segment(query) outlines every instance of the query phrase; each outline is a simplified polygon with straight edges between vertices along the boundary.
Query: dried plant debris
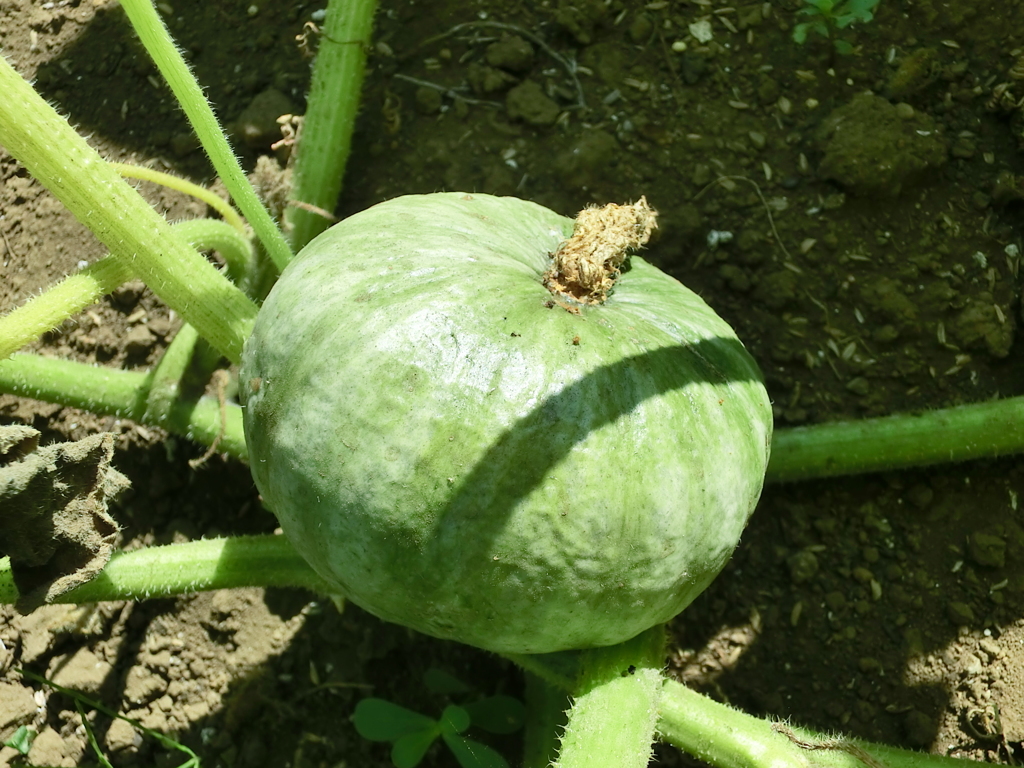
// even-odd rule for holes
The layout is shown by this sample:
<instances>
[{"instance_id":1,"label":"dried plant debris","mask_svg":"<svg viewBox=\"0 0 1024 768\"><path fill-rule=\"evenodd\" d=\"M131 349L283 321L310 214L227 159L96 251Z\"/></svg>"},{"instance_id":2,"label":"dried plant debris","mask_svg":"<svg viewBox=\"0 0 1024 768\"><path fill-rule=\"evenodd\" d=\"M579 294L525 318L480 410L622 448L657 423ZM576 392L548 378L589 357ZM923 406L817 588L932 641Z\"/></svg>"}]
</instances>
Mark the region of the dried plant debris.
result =
<instances>
[{"instance_id":1,"label":"dried plant debris","mask_svg":"<svg viewBox=\"0 0 1024 768\"><path fill-rule=\"evenodd\" d=\"M97 434L78 441L38 447L39 433L28 426L0 427L0 555L10 555L13 578L21 596L17 605L19 611L28 612L88 581L100 572L109 560L117 540L119 528L107 511L108 504L130 484L126 478L110 466L114 448L114 435L107 433Z\"/></svg>"},{"instance_id":2,"label":"dried plant debris","mask_svg":"<svg viewBox=\"0 0 1024 768\"><path fill-rule=\"evenodd\" d=\"M573 234L553 255L553 263L545 275L544 284L553 292L585 304L601 304L608 297L630 252L645 245L656 227L656 214L644 197L638 201L630 205L609 204L605 206L584 209L576 217Z\"/></svg>"}]
</instances>

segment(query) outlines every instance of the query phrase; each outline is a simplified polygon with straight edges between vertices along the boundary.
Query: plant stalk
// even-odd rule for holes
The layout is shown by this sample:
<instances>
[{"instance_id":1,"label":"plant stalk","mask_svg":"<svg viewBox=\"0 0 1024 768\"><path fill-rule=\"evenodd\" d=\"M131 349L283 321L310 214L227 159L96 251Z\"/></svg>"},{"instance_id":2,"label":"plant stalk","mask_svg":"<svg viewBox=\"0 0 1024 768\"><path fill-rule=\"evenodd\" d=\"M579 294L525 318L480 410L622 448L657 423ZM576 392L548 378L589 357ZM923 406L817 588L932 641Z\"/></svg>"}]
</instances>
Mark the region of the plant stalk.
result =
<instances>
[{"instance_id":1,"label":"plant stalk","mask_svg":"<svg viewBox=\"0 0 1024 768\"><path fill-rule=\"evenodd\" d=\"M659 625L626 642L613 646L582 651L580 675L573 691L573 699L554 768L646 768L650 760L660 697L664 681L665 628Z\"/></svg>"},{"instance_id":2,"label":"plant stalk","mask_svg":"<svg viewBox=\"0 0 1024 768\"><path fill-rule=\"evenodd\" d=\"M18 160L109 248L110 252L233 362L237 362L257 312L256 306L199 254L164 219L59 116L5 60L0 57L0 144Z\"/></svg>"},{"instance_id":3,"label":"plant stalk","mask_svg":"<svg viewBox=\"0 0 1024 768\"><path fill-rule=\"evenodd\" d=\"M1024 395L1001 400L937 410L918 415L901 415L776 430L766 480L773 483L855 474L1024 453ZM146 375L108 369L73 362L20 354L0 363L0 391L141 421L144 411ZM207 444L217 433L219 422L215 403L202 399L191 414L191 406L178 404L162 426ZM226 434L220 450L242 459L246 458L240 405L228 402Z\"/></svg>"},{"instance_id":4,"label":"plant stalk","mask_svg":"<svg viewBox=\"0 0 1024 768\"><path fill-rule=\"evenodd\" d=\"M247 238L249 234L243 220L230 204L209 189L174 175L158 171L149 167L115 162L109 163L122 177L146 181L186 194L203 202L220 214L223 219L242 236Z\"/></svg>"},{"instance_id":5,"label":"plant stalk","mask_svg":"<svg viewBox=\"0 0 1024 768\"><path fill-rule=\"evenodd\" d=\"M107 255L76 273L69 275L55 285L0 318L0 360L6 359L14 352L37 339L44 334L59 327L65 320L84 309L132 278L132 271L125 262L112 256Z\"/></svg>"},{"instance_id":6,"label":"plant stalk","mask_svg":"<svg viewBox=\"0 0 1024 768\"><path fill-rule=\"evenodd\" d=\"M122 0L121 4L133 27L183 109L218 174L277 268L281 271L291 259L292 253L281 232L248 181L199 85L150 0Z\"/></svg>"},{"instance_id":7,"label":"plant stalk","mask_svg":"<svg viewBox=\"0 0 1024 768\"><path fill-rule=\"evenodd\" d=\"M896 469L972 459L995 457L1024 451L1024 395L914 414L904 414L847 422L839 422L776 430L766 480L774 482L783 482Z\"/></svg>"},{"instance_id":8,"label":"plant stalk","mask_svg":"<svg viewBox=\"0 0 1024 768\"><path fill-rule=\"evenodd\" d=\"M808 730L754 717L712 700L670 679L666 684L660 706L659 734L663 740L702 760L720 768L960 768L971 761L910 751L842 737L828 736Z\"/></svg>"},{"instance_id":9,"label":"plant stalk","mask_svg":"<svg viewBox=\"0 0 1024 768\"><path fill-rule=\"evenodd\" d=\"M76 273L69 275L53 286L0 318L0 360L7 358L14 352L48 332L57 328L67 319L84 309L132 278L132 270L121 260L109 254ZM194 248L219 250L228 265L228 273L239 283L246 285L253 259L250 244L226 223L210 219L198 219L180 222L172 225Z\"/></svg>"},{"instance_id":10,"label":"plant stalk","mask_svg":"<svg viewBox=\"0 0 1024 768\"><path fill-rule=\"evenodd\" d=\"M367 50L369 43L376 0L329 0L324 27L320 30L319 45L306 112L301 129L293 178L292 199L332 213L336 206L350 149L352 134L359 105ZM292 205L285 213L293 249L298 251L331 222L314 212Z\"/></svg>"},{"instance_id":11,"label":"plant stalk","mask_svg":"<svg viewBox=\"0 0 1024 768\"><path fill-rule=\"evenodd\" d=\"M321 594L331 594L332 590L297 554L286 538L280 535L263 535L210 539L116 553L104 569L96 578L56 598L56 603L83 603L119 600L136 600L175 596L194 592L243 587L300 587ZM0 560L0 604L14 604L18 598L18 591L14 583L8 557Z\"/></svg>"},{"instance_id":12,"label":"plant stalk","mask_svg":"<svg viewBox=\"0 0 1024 768\"><path fill-rule=\"evenodd\" d=\"M64 360L20 353L0 362L0 392L37 399L161 427L209 446L222 431L221 409L217 399L204 396L193 402L177 396L167 414L155 421L145 421L149 395L155 375L111 369ZM243 433L241 408L236 405L227 405L219 450L244 461L248 455Z\"/></svg>"}]
</instances>

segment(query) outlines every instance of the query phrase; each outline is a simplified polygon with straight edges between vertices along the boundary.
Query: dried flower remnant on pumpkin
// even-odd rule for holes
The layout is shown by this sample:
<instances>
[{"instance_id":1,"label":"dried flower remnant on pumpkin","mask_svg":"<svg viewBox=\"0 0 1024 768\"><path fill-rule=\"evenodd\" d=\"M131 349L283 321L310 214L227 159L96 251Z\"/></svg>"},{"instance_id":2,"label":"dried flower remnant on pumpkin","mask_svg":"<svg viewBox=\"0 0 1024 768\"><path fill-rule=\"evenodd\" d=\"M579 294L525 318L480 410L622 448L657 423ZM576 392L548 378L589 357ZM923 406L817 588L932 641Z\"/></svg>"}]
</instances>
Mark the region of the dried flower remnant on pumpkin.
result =
<instances>
[{"instance_id":1,"label":"dried flower remnant on pumpkin","mask_svg":"<svg viewBox=\"0 0 1024 768\"><path fill-rule=\"evenodd\" d=\"M610 293L630 252L645 245L656 227L657 213L648 204L644 196L631 205L609 204L599 208L591 207L580 212L575 221L573 235L559 247L553 255L553 263L544 276L544 285L554 293L569 297L578 302L589 304L602 304Z\"/></svg>"}]
</instances>

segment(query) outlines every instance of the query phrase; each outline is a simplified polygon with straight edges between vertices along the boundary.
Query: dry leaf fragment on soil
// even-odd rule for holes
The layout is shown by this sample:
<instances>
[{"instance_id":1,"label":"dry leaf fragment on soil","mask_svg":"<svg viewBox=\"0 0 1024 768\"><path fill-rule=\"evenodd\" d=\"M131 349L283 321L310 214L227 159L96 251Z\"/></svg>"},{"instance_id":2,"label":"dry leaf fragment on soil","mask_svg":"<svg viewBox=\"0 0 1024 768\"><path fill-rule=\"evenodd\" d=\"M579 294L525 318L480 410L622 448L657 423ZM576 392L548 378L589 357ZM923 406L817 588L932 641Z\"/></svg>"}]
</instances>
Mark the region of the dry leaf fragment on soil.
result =
<instances>
[{"instance_id":1,"label":"dry leaf fragment on soil","mask_svg":"<svg viewBox=\"0 0 1024 768\"><path fill-rule=\"evenodd\" d=\"M21 596L17 605L19 611L28 612L90 580L104 568L112 553L120 529L107 512L107 505L130 484L126 478L110 466L115 438L110 432L92 435L78 441L38 447L40 432L26 426L9 426L0 429L0 555L10 555L14 581Z\"/></svg>"}]
</instances>

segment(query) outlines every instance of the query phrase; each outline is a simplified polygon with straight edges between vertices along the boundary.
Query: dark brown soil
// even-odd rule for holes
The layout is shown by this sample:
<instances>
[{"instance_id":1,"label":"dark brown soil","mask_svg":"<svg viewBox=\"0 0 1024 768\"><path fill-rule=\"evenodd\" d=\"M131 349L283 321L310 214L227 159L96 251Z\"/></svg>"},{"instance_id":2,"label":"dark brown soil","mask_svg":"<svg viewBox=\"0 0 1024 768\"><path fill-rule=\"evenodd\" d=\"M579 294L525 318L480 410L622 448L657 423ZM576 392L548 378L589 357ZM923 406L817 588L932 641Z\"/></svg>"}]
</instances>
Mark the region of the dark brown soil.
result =
<instances>
[{"instance_id":1,"label":"dark brown soil","mask_svg":"<svg viewBox=\"0 0 1024 768\"><path fill-rule=\"evenodd\" d=\"M876 19L845 31L856 53L837 56L825 39L792 42L800 2L497 2L486 5L386 3L379 13L363 105L339 215L405 193L457 190L519 195L570 215L586 204L646 198L662 215L649 258L703 295L735 328L764 370L780 427L940 407L1022 393L1019 272L1024 186L1024 1L882 0ZM1002 763L1020 762L1024 733L1024 463L1003 460L768 488L732 564L672 627L670 673L748 711L888 743ZM361 740L348 720L357 701L372 694L433 716L445 706L421 681L426 669L444 668L482 694L522 690L512 666L483 652L432 640L298 592L248 590L134 604L44 608L26 616L0 608L0 738L26 723L40 733L27 759L33 765L95 764L73 702L18 674L20 667L81 691L198 751L206 766L386 765L387 747ZM211 171L116 5L103 2L0 0L0 47L109 159L149 164L209 183ZM129 548L227 533L270 532L276 522L261 510L246 467L217 458L195 471L185 461L203 454L200 446L127 421L0 395L0 422L32 424L51 442L108 430L120 435L114 463L134 485L114 510ZM280 3L202 3L182 0L160 6L222 118L240 135L286 111L302 112L309 65L296 39L315 7ZM0 151L0 311L7 311L103 250L13 159ZM179 323L146 289L130 284L35 345L48 354L134 370L152 365ZM114 765L177 765L184 758L98 715L99 742ZM201 205L144 184L143 193L172 220L204 214ZM250 166L272 139L258 135L238 148ZM451 755L435 747L429 764L452 765ZM516 738L493 743L514 762ZM663 747L656 756L670 766L684 759ZM0 764L22 759L4 747Z\"/></svg>"}]
</instances>

